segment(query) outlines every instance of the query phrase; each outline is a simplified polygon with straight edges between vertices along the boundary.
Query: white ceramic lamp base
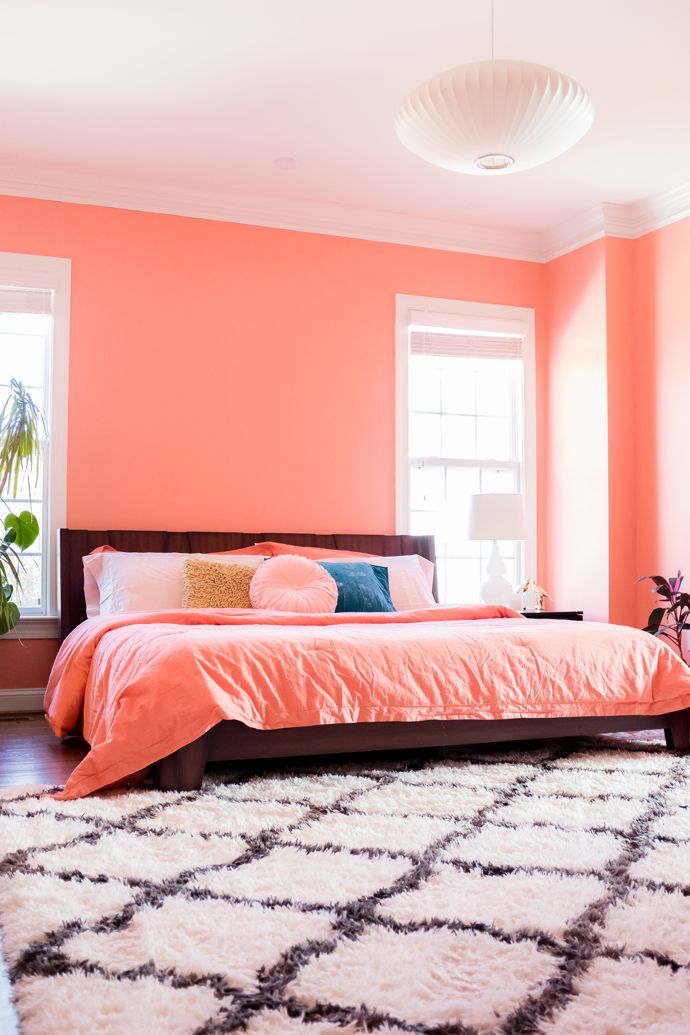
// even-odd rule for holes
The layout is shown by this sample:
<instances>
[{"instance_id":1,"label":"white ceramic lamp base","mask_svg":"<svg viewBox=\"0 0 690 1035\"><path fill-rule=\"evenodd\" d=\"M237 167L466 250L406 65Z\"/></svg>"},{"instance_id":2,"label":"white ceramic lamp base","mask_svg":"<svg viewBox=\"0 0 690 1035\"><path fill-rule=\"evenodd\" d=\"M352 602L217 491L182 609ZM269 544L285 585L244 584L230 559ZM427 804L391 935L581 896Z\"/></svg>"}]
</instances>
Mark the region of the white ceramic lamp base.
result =
<instances>
[{"instance_id":1,"label":"white ceramic lamp base","mask_svg":"<svg viewBox=\"0 0 690 1035\"><path fill-rule=\"evenodd\" d=\"M481 586L480 597L484 604L507 604L513 595L513 588L508 580L504 577L507 567L499 551L497 541L493 539L493 546L486 570L488 577Z\"/></svg>"}]
</instances>

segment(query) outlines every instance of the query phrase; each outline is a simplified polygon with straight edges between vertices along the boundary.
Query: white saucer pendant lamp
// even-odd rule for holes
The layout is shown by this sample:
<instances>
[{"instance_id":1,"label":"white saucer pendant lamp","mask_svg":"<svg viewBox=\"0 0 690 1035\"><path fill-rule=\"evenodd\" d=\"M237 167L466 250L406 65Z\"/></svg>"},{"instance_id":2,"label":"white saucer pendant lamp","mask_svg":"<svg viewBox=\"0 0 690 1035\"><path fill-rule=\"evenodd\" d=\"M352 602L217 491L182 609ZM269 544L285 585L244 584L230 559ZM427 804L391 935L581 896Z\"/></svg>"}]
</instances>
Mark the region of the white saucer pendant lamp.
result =
<instances>
[{"instance_id":1,"label":"white saucer pendant lamp","mask_svg":"<svg viewBox=\"0 0 690 1035\"><path fill-rule=\"evenodd\" d=\"M591 127L594 115L592 103L586 91L578 82L548 67L517 60L491 60L464 65L438 75L411 92L400 108L395 126L399 139L409 150L432 164L458 172L484 176L521 171L550 161L577 143Z\"/></svg>"}]
</instances>

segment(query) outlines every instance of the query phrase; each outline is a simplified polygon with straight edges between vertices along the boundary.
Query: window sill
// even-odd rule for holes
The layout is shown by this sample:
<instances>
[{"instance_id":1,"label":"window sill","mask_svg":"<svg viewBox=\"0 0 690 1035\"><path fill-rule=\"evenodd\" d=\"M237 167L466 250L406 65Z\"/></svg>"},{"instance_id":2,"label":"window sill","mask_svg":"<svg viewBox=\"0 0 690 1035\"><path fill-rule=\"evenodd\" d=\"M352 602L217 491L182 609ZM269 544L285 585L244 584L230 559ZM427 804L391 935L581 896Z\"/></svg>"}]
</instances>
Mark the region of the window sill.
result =
<instances>
[{"instance_id":1,"label":"window sill","mask_svg":"<svg viewBox=\"0 0 690 1035\"><path fill-rule=\"evenodd\" d=\"M28 616L20 619L19 623L9 632L0 637L0 643L4 639L19 639L23 640L32 639L58 639L59 635L58 617Z\"/></svg>"}]
</instances>

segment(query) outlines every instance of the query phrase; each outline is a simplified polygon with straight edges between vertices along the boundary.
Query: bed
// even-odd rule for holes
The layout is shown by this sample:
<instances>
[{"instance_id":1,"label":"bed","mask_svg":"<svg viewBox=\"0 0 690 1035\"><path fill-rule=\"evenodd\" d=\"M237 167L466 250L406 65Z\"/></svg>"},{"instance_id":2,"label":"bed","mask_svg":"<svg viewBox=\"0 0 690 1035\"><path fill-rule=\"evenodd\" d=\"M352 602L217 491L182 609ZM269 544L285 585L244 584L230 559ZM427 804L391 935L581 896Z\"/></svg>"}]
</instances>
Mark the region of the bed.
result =
<instances>
[{"instance_id":1,"label":"bed","mask_svg":"<svg viewBox=\"0 0 690 1035\"><path fill-rule=\"evenodd\" d=\"M185 615L179 612L86 621L82 557L103 544L127 552L211 553L241 549L263 540L338 550L356 551L385 557L414 554L435 561L433 537L397 535L305 535L274 533L118 531L62 529L60 533L60 634L64 643L47 694L47 716L58 736L80 726L83 707L91 708L90 725L100 731L90 753L75 773L82 772L65 788L65 797L78 797L149 769L159 789L188 790L199 788L207 762L279 758L405 748L437 747L663 728L669 748L688 748L690 672L664 644L636 631L593 623L538 622L479 609L476 614L451 608L372 618L326 616L317 622L295 620L294 627L274 613ZM475 690L480 682L486 642L506 666L517 651L522 659L505 677L507 681L522 679L522 670L534 663L536 672L555 668L558 657L565 658L569 669L612 637L616 641L610 650L619 674L627 656L642 674L638 680L639 702L611 686L595 687L590 713L582 714L583 704L548 705L515 709L509 718L487 717L485 708L474 709L474 717L425 717L424 709L401 710L415 719L396 720L396 709L386 711L386 722L375 719L377 711L347 711L347 722L339 716L293 723L282 713L266 728L258 728L255 719L218 718L217 708L203 721L198 714L175 716L175 733L147 743L146 751L135 751L125 732L113 748L118 717L127 706L146 726L151 693L137 677L138 652L148 657L151 628L169 652L171 643L186 651L200 636L241 651L256 637L272 644L294 637L285 647L289 660L306 636L309 662L327 648L333 658L361 651L362 665L371 664L371 651L388 651L389 640L401 639L403 650L429 651L428 658L450 657L448 645L461 643L483 660L473 664ZM92 674L100 663L104 682L126 661L128 676L118 689L93 701L84 696L89 678L92 696L100 678ZM82 700L65 703L69 679L83 684ZM159 710L169 707L165 677L156 684ZM188 678L182 692L197 703L198 690ZM99 770L92 758L100 752L111 761Z\"/></svg>"}]
</instances>

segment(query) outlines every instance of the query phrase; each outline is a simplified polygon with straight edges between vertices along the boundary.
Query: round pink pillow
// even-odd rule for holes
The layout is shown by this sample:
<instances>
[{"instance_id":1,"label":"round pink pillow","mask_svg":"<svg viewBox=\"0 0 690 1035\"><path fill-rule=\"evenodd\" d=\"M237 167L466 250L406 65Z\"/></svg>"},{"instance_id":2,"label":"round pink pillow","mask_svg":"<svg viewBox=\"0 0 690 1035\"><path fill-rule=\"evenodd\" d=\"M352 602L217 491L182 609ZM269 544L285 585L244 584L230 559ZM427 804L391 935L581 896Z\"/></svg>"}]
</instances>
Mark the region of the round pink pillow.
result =
<instances>
[{"instance_id":1,"label":"round pink pillow","mask_svg":"<svg viewBox=\"0 0 690 1035\"><path fill-rule=\"evenodd\" d=\"M249 592L252 608L305 613L335 612L338 595L336 582L327 570L313 560L294 555L283 555L265 561L251 581Z\"/></svg>"}]
</instances>

